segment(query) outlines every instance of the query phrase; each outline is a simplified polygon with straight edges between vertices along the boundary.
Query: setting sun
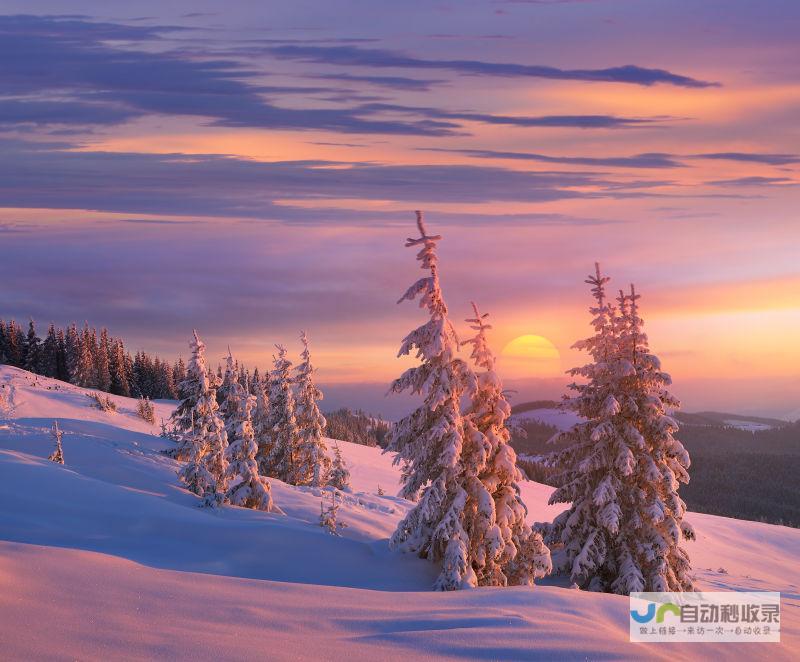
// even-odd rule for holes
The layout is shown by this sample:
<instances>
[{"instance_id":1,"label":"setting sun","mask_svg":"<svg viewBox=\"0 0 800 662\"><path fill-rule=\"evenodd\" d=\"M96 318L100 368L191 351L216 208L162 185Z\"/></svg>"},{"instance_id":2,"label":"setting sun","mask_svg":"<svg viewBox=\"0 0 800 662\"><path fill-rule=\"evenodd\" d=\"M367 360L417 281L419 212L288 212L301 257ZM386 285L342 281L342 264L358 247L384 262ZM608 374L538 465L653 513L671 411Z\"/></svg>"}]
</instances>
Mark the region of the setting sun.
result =
<instances>
[{"instance_id":1,"label":"setting sun","mask_svg":"<svg viewBox=\"0 0 800 662\"><path fill-rule=\"evenodd\" d=\"M554 344L546 338L539 335L529 334L518 337L507 344L503 349L500 356L500 364L503 375L510 378L551 377L560 375L562 371L560 353Z\"/></svg>"},{"instance_id":2,"label":"setting sun","mask_svg":"<svg viewBox=\"0 0 800 662\"><path fill-rule=\"evenodd\" d=\"M478 0L451 2L132 0L3 0L0 10L0 629L0 660L293 660L568 659L800 660L800 251L800 39L800 1Z\"/></svg>"}]
</instances>

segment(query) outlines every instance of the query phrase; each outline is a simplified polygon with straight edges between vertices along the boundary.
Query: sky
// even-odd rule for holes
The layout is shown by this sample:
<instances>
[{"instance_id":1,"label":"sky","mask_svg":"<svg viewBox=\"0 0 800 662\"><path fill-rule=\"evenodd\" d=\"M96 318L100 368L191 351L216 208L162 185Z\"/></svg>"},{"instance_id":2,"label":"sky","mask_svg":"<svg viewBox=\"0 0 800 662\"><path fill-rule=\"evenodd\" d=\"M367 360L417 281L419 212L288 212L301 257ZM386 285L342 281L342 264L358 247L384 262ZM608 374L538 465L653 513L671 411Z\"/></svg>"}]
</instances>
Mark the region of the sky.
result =
<instances>
[{"instance_id":1,"label":"sky","mask_svg":"<svg viewBox=\"0 0 800 662\"><path fill-rule=\"evenodd\" d=\"M615 290L636 283L652 348L673 378L675 392L689 411L715 409L800 419L800 58L800 4L790 1L500 0L396 3L330 0L325 2L49 2L5 0L0 21L0 317L61 323L88 320L139 347L169 357L185 354L192 327L207 341L211 361L221 360L227 344L246 365L268 366L278 341L297 356L300 329L307 330L329 407L347 405L397 415L405 401L384 399L386 387L411 362L395 357L402 337L424 320L424 310L396 300L421 273L405 239L415 233L413 209L424 209L430 231L440 234L441 280L452 317L466 337L471 300L490 314L499 371L519 400L560 397L568 380L563 372L586 359L570 346L590 333L586 277L598 260Z\"/></svg>"}]
</instances>

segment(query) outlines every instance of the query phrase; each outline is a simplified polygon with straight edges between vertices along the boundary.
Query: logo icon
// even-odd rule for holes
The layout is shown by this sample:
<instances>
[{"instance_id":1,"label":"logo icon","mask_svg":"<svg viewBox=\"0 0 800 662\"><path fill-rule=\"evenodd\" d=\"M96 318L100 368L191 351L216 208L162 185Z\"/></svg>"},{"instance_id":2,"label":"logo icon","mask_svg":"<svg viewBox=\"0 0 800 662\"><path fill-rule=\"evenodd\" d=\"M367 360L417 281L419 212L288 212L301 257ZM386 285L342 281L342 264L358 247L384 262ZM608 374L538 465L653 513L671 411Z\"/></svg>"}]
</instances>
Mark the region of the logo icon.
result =
<instances>
[{"instance_id":1,"label":"logo icon","mask_svg":"<svg viewBox=\"0 0 800 662\"><path fill-rule=\"evenodd\" d=\"M656 623L663 623L666 613L671 613L680 618L681 614L681 609L675 603L671 603L662 604L656 611L656 603L652 602L648 604L647 609L644 615L635 610L630 610L631 617L638 623L649 623L655 615Z\"/></svg>"}]
</instances>

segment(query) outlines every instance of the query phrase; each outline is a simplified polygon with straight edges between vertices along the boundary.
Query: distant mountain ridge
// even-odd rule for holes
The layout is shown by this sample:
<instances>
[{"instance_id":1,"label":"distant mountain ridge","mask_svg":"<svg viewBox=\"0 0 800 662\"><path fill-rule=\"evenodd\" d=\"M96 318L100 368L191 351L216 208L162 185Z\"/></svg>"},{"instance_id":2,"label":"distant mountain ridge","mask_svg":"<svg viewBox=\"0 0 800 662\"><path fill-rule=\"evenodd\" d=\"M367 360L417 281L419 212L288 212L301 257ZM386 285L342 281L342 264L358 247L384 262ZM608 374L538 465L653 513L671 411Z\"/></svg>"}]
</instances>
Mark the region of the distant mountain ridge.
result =
<instances>
[{"instance_id":1,"label":"distant mountain ridge","mask_svg":"<svg viewBox=\"0 0 800 662\"><path fill-rule=\"evenodd\" d=\"M739 427L730 422L735 421L745 423L754 423L771 428L780 428L792 425L789 421L773 418L757 416L751 416L724 412L710 411L691 412L679 411L674 414L674 418L684 425L701 426ZM537 400L517 404L512 407L512 415L518 415L535 410L552 409L559 409L560 403L554 400Z\"/></svg>"},{"instance_id":2,"label":"distant mountain ridge","mask_svg":"<svg viewBox=\"0 0 800 662\"><path fill-rule=\"evenodd\" d=\"M692 510L742 519L757 520L800 527L800 494L795 487L796 477L800 472L800 421L792 423L778 419L709 411L696 413L678 412L674 415L681 427L676 435L691 455L690 483L681 488L681 495ZM549 453L564 448L567 442L547 443L556 432L566 430L581 420L573 411L558 409L558 402L542 400L520 403L512 409L515 426L511 443L521 457L521 464L532 480L557 486L554 477L533 467L525 458Z\"/></svg>"}]
</instances>

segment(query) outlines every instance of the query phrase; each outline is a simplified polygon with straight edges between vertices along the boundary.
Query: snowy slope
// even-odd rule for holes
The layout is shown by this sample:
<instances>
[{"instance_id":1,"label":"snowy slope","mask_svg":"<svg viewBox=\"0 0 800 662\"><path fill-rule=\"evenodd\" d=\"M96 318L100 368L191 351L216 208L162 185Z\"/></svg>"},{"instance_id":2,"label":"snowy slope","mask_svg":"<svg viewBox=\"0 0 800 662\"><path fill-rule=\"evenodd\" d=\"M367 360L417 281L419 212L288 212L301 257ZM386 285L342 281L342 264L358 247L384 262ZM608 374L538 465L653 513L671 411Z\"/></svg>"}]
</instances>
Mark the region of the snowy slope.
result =
<instances>
[{"instance_id":1,"label":"snowy slope","mask_svg":"<svg viewBox=\"0 0 800 662\"><path fill-rule=\"evenodd\" d=\"M228 507L215 512L197 508L198 498L178 486L175 462L157 452L171 442L153 436L154 428L135 416L135 401L117 398L120 411L114 415L90 408L82 389L32 376L2 365L0 387L8 407L0 426L0 633L4 659L295 659L302 657L355 660L416 658L551 659L741 657L765 654L744 645L636 645L628 642L627 598L571 590L552 579L533 589L481 589L444 595L428 591L436 573L428 562L388 551L387 539L409 504L396 496L399 472L380 450L339 442L352 473L353 487L339 513L348 526L340 539L330 536L317 525L320 499L312 490L294 488L273 480L273 495L286 517ZM700 539L689 545L701 588L779 590L784 594L783 643L768 648L774 659L793 659L800 653L800 530L697 514L690 516ZM527 482L522 486L531 521L551 519L561 508L545 506L551 488ZM55 415L64 431L65 467L45 460L52 447L48 430ZM158 403L157 416L168 416L172 404ZM387 495L376 496L378 483Z\"/></svg>"},{"instance_id":2,"label":"snowy slope","mask_svg":"<svg viewBox=\"0 0 800 662\"><path fill-rule=\"evenodd\" d=\"M513 419L520 421L529 420L535 420L541 423L554 426L560 431L568 430L574 425L582 420L580 416L571 411L554 408L540 408L530 410L513 415Z\"/></svg>"},{"instance_id":3,"label":"snowy slope","mask_svg":"<svg viewBox=\"0 0 800 662\"><path fill-rule=\"evenodd\" d=\"M755 421L750 421L734 419L725 419L725 424L731 427L745 431L755 432L769 430L773 428L773 426L768 424L762 423Z\"/></svg>"}]
</instances>

